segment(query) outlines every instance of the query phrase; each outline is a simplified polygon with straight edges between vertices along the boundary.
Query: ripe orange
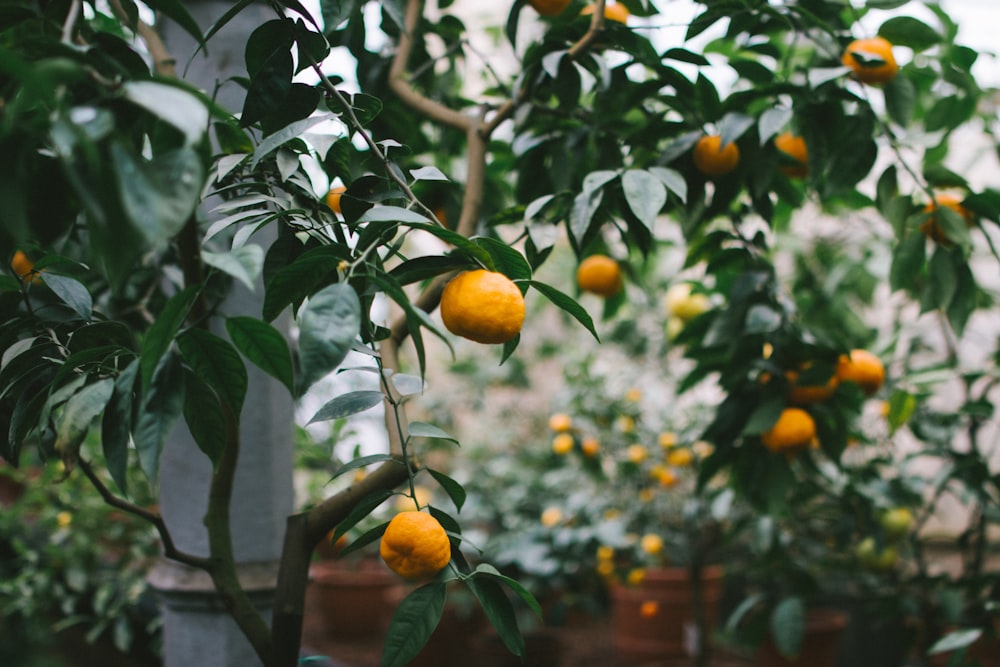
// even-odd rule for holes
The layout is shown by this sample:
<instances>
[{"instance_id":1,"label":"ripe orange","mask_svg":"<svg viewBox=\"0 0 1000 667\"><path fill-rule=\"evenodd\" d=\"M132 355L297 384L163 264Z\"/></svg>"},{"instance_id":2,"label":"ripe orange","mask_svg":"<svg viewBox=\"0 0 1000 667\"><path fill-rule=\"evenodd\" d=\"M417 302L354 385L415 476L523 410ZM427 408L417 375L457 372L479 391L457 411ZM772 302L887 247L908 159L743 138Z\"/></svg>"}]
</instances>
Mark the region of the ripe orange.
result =
<instances>
[{"instance_id":1,"label":"ripe orange","mask_svg":"<svg viewBox=\"0 0 1000 667\"><path fill-rule=\"evenodd\" d=\"M731 172L739 165L740 153L735 143L729 143L723 146L721 136L717 135L705 135L699 139L695 145L693 155L695 167L702 173L708 176L721 176Z\"/></svg>"},{"instance_id":2,"label":"ripe orange","mask_svg":"<svg viewBox=\"0 0 1000 667\"><path fill-rule=\"evenodd\" d=\"M574 437L568 433L559 433L552 439L552 449L555 454L560 455L568 454L573 449L574 443Z\"/></svg>"},{"instance_id":3,"label":"ripe orange","mask_svg":"<svg viewBox=\"0 0 1000 667\"><path fill-rule=\"evenodd\" d=\"M801 136L795 135L790 132L785 132L778 135L774 141L775 147L798 164L783 163L779 168L782 173L791 178L804 178L808 172L808 153L805 141Z\"/></svg>"},{"instance_id":4,"label":"ripe orange","mask_svg":"<svg viewBox=\"0 0 1000 667\"><path fill-rule=\"evenodd\" d=\"M639 613L642 618L652 618L658 615L660 608L659 602L652 600L646 600L641 603Z\"/></svg>"},{"instance_id":5,"label":"ripe orange","mask_svg":"<svg viewBox=\"0 0 1000 667\"><path fill-rule=\"evenodd\" d=\"M849 355L842 355L838 361L836 375L840 382L852 382L858 384L866 395L872 396L881 388L885 379L885 367L881 360L871 352L861 349L850 350Z\"/></svg>"},{"instance_id":6,"label":"ripe orange","mask_svg":"<svg viewBox=\"0 0 1000 667\"><path fill-rule=\"evenodd\" d=\"M842 63L852 69L854 77L863 83L870 84L886 83L891 80L897 75L899 68L892 51L892 44L881 36L867 39L859 39L850 43L842 55Z\"/></svg>"},{"instance_id":7,"label":"ripe orange","mask_svg":"<svg viewBox=\"0 0 1000 667\"><path fill-rule=\"evenodd\" d=\"M817 385L806 385L798 384L799 372L789 370L785 374L789 384L789 391L788 398L790 402L801 405L825 401L833 395L839 383L839 379L835 373L823 384Z\"/></svg>"},{"instance_id":8,"label":"ripe orange","mask_svg":"<svg viewBox=\"0 0 1000 667\"><path fill-rule=\"evenodd\" d=\"M480 269L462 272L447 284L442 294L440 305L443 323L450 332L477 342L487 344L504 343L517 336L521 329L525 315L524 298L520 290L511 280L501 273Z\"/></svg>"},{"instance_id":9,"label":"ripe orange","mask_svg":"<svg viewBox=\"0 0 1000 667\"><path fill-rule=\"evenodd\" d=\"M344 186L335 186L330 189L326 196L326 202L331 210L338 214L342 212L341 205L341 200L343 193L348 189Z\"/></svg>"},{"instance_id":10,"label":"ripe orange","mask_svg":"<svg viewBox=\"0 0 1000 667\"><path fill-rule=\"evenodd\" d=\"M571 430L572 426L572 419L570 415L563 413L554 413L549 417L548 426L550 430L560 433Z\"/></svg>"},{"instance_id":11,"label":"ripe orange","mask_svg":"<svg viewBox=\"0 0 1000 667\"><path fill-rule=\"evenodd\" d=\"M816 440L816 425L811 415L801 408L792 407L784 409L776 423L767 431L760 435L763 443L770 451L777 453L785 452L790 453L809 446Z\"/></svg>"},{"instance_id":12,"label":"ripe orange","mask_svg":"<svg viewBox=\"0 0 1000 667\"><path fill-rule=\"evenodd\" d=\"M605 255L593 255L584 259L578 266L576 277L578 286L582 291L596 294L603 297L612 297L622 289L623 284L620 267L617 261Z\"/></svg>"},{"instance_id":13,"label":"ripe orange","mask_svg":"<svg viewBox=\"0 0 1000 667\"><path fill-rule=\"evenodd\" d=\"M23 251L18 250L13 255L10 262L11 267L19 279L23 281L30 280L33 284L42 281L34 269L34 264Z\"/></svg>"},{"instance_id":14,"label":"ripe orange","mask_svg":"<svg viewBox=\"0 0 1000 667\"><path fill-rule=\"evenodd\" d=\"M626 7L620 3L605 3L604 15L606 19L622 23L626 23L630 13ZM581 15L592 15L595 10L595 5L589 4L581 11Z\"/></svg>"},{"instance_id":15,"label":"ripe orange","mask_svg":"<svg viewBox=\"0 0 1000 667\"><path fill-rule=\"evenodd\" d=\"M683 468L692 465L694 458L694 454L692 450L688 448L677 448L671 450L667 455L667 461L668 465L678 468Z\"/></svg>"},{"instance_id":16,"label":"ripe orange","mask_svg":"<svg viewBox=\"0 0 1000 667\"><path fill-rule=\"evenodd\" d=\"M963 218L970 227L975 223L975 217L973 213L961 205L961 198L953 194L943 193L935 196L933 202L927 204L923 209L924 213L932 214L940 207L947 207ZM919 226L919 230L928 238L943 246L951 244L940 223L935 216L931 215Z\"/></svg>"},{"instance_id":17,"label":"ripe orange","mask_svg":"<svg viewBox=\"0 0 1000 667\"><path fill-rule=\"evenodd\" d=\"M581 443L581 450L584 456L591 458L597 455L600 450L600 442L595 438L589 437L583 439Z\"/></svg>"},{"instance_id":18,"label":"ripe orange","mask_svg":"<svg viewBox=\"0 0 1000 667\"><path fill-rule=\"evenodd\" d=\"M390 521L382 537L379 550L381 558L392 571L407 579L425 579L433 576L447 566L451 558L451 544L446 532L439 522L427 512L400 512Z\"/></svg>"},{"instance_id":19,"label":"ripe orange","mask_svg":"<svg viewBox=\"0 0 1000 667\"><path fill-rule=\"evenodd\" d=\"M661 536L654 533L648 533L643 535L640 541L640 549L645 553L651 555L656 555L662 552L664 547L664 542Z\"/></svg>"},{"instance_id":20,"label":"ripe orange","mask_svg":"<svg viewBox=\"0 0 1000 667\"><path fill-rule=\"evenodd\" d=\"M539 14L543 16L554 16L563 12L569 5L571 0L529 0L530 6Z\"/></svg>"}]
</instances>

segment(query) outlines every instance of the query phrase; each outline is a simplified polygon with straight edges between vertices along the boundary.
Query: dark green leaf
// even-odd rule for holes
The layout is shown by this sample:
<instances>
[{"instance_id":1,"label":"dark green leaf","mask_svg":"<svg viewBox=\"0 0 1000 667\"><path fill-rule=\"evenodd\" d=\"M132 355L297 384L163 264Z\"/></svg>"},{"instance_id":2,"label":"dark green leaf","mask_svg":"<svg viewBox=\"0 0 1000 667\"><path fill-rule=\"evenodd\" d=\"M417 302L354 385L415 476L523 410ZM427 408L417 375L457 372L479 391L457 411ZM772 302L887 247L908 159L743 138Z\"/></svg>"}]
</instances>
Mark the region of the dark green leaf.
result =
<instances>
[{"instance_id":1,"label":"dark green leaf","mask_svg":"<svg viewBox=\"0 0 1000 667\"><path fill-rule=\"evenodd\" d=\"M518 627L516 616L513 606L500 585L492 577L478 576L466 580L467 585L479 601L490 622L509 651L519 657L524 656L525 648L524 640Z\"/></svg>"},{"instance_id":2,"label":"dark green leaf","mask_svg":"<svg viewBox=\"0 0 1000 667\"><path fill-rule=\"evenodd\" d=\"M786 658L798 657L805 629L805 606L802 600L796 597L789 597L781 601L772 612L770 623L771 634L778 652Z\"/></svg>"},{"instance_id":3,"label":"dark green leaf","mask_svg":"<svg viewBox=\"0 0 1000 667\"><path fill-rule=\"evenodd\" d=\"M185 7L183 3L178 0L145 0L145 4L154 10L161 12L179 25L195 39L200 45L204 45L205 39L197 22Z\"/></svg>"},{"instance_id":4,"label":"dark green leaf","mask_svg":"<svg viewBox=\"0 0 1000 667\"><path fill-rule=\"evenodd\" d=\"M890 269L890 284L893 290L905 289L912 292L915 286L915 279L921 274L926 258L926 241L923 235L914 233L907 236L895 248Z\"/></svg>"},{"instance_id":5,"label":"dark green leaf","mask_svg":"<svg viewBox=\"0 0 1000 667\"><path fill-rule=\"evenodd\" d=\"M65 458L75 459L80 445L87 434L93 421L103 412L114 391L114 379L106 378L89 384L72 395L67 401L57 421L56 430L55 451Z\"/></svg>"},{"instance_id":6,"label":"dark green leaf","mask_svg":"<svg viewBox=\"0 0 1000 667\"><path fill-rule=\"evenodd\" d=\"M436 439L443 439L459 444L459 441L453 436L433 425L425 422L414 421L409 424L408 429L408 434L410 438L416 437L420 437Z\"/></svg>"},{"instance_id":7,"label":"dark green leaf","mask_svg":"<svg viewBox=\"0 0 1000 667\"><path fill-rule=\"evenodd\" d=\"M348 283L336 283L321 290L312 296L298 318L299 330L299 358L300 374L297 391L300 395L314 383L338 367L346 356L360 332L361 308L357 294Z\"/></svg>"},{"instance_id":8,"label":"dark green leaf","mask_svg":"<svg viewBox=\"0 0 1000 667\"><path fill-rule=\"evenodd\" d=\"M45 283L62 301L68 305L84 320L90 320L93 313L93 304L91 296L85 285L73 278L46 272L44 278Z\"/></svg>"},{"instance_id":9,"label":"dark green leaf","mask_svg":"<svg viewBox=\"0 0 1000 667\"><path fill-rule=\"evenodd\" d=\"M133 360L120 374L115 383L114 392L107 404L102 420L102 445L107 467L115 483L123 494L127 494L127 477L128 455L133 412L136 379L139 369L139 360Z\"/></svg>"},{"instance_id":10,"label":"dark green leaf","mask_svg":"<svg viewBox=\"0 0 1000 667\"><path fill-rule=\"evenodd\" d=\"M177 337L177 342L185 362L201 380L208 384L229 407L235 415L240 413L246 394L248 383L247 371L242 359L234 347L222 338L206 330L192 327Z\"/></svg>"},{"instance_id":11,"label":"dark green leaf","mask_svg":"<svg viewBox=\"0 0 1000 667\"><path fill-rule=\"evenodd\" d=\"M326 245L306 252L279 270L267 281L262 316L268 322L273 320L290 304L297 303L304 299L325 281L330 281L340 260L350 260L350 251L339 245Z\"/></svg>"},{"instance_id":12,"label":"dark green leaf","mask_svg":"<svg viewBox=\"0 0 1000 667\"><path fill-rule=\"evenodd\" d=\"M227 440L227 422L218 393L196 373L185 368L185 390L183 414L189 430L197 446L212 462L214 467L217 464L225 448Z\"/></svg>"},{"instance_id":13,"label":"dark green leaf","mask_svg":"<svg viewBox=\"0 0 1000 667\"><path fill-rule=\"evenodd\" d=\"M530 279L532 274L530 266L521 253L502 241L488 237L476 237L473 242L487 251L492 259L496 270L513 280Z\"/></svg>"},{"instance_id":14,"label":"dark green leaf","mask_svg":"<svg viewBox=\"0 0 1000 667\"><path fill-rule=\"evenodd\" d=\"M155 370L160 363L161 358L167 351L173 342L174 337L186 318L189 311L198 293L197 286L189 286L169 299L164 306L159 315L147 332L142 345L140 368L143 388L143 393L147 390Z\"/></svg>"},{"instance_id":15,"label":"dark green leaf","mask_svg":"<svg viewBox=\"0 0 1000 667\"><path fill-rule=\"evenodd\" d=\"M336 397L320 408L310 420L309 424L343 418L362 412L380 404L385 396L379 391L365 390L346 393Z\"/></svg>"},{"instance_id":16,"label":"dark green leaf","mask_svg":"<svg viewBox=\"0 0 1000 667\"><path fill-rule=\"evenodd\" d=\"M128 81L121 87L125 98L178 129L183 133L188 144L195 144L200 141L207 129L210 115L208 107L194 94L176 85L155 81Z\"/></svg>"},{"instance_id":17,"label":"dark green leaf","mask_svg":"<svg viewBox=\"0 0 1000 667\"><path fill-rule=\"evenodd\" d=\"M922 51L935 45L942 41L942 36L935 30L916 18L905 16L898 16L889 19L881 25L878 31L879 36L883 37L894 45L909 47L916 51Z\"/></svg>"},{"instance_id":18,"label":"dark green leaf","mask_svg":"<svg viewBox=\"0 0 1000 667\"><path fill-rule=\"evenodd\" d=\"M154 373L148 390L145 394L138 415L133 437L140 464L150 483L155 485L158 478L160 456L167 437L183 411L184 403L184 373L183 366L178 355L171 352L163 356Z\"/></svg>"},{"instance_id":19,"label":"dark green leaf","mask_svg":"<svg viewBox=\"0 0 1000 667\"><path fill-rule=\"evenodd\" d=\"M487 563L484 563L477 566L474 574L477 576L484 576L492 578L505 584L521 598L536 615L540 619L544 615L540 604L531 592L519 582L512 578L501 573L493 566Z\"/></svg>"},{"instance_id":20,"label":"dark green leaf","mask_svg":"<svg viewBox=\"0 0 1000 667\"><path fill-rule=\"evenodd\" d=\"M645 170L631 169L625 172L622 177L622 184L625 197L629 207L639 220L650 230L654 229L657 216L665 204L667 199L666 188L660 179Z\"/></svg>"},{"instance_id":21,"label":"dark green leaf","mask_svg":"<svg viewBox=\"0 0 1000 667\"><path fill-rule=\"evenodd\" d=\"M557 306L571 315L587 329L599 343L599 337L594 326L592 318L580 304L567 295L548 285L537 281L528 281L528 284L536 289L553 303Z\"/></svg>"},{"instance_id":22,"label":"dark green leaf","mask_svg":"<svg viewBox=\"0 0 1000 667\"><path fill-rule=\"evenodd\" d=\"M772 427L780 416L785 406L785 400L783 396L777 395L768 398L760 402L754 409L750 415L742 431L742 435L758 435L766 431Z\"/></svg>"},{"instance_id":23,"label":"dark green leaf","mask_svg":"<svg viewBox=\"0 0 1000 667\"><path fill-rule=\"evenodd\" d=\"M268 323L253 317L231 317L226 319L226 329L234 345L246 358L267 374L281 382L290 392L294 394L294 370L291 352L283 335Z\"/></svg>"},{"instance_id":24,"label":"dark green leaf","mask_svg":"<svg viewBox=\"0 0 1000 667\"><path fill-rule=\"evenodd\" d=\"M360 521L367 518L375 508L382 504L385 500L392 496L393 492L389 490L381 489L372 492L360 499L349 514L338 524L332 537L332 541L336 541L340 536L345 534Z\"/></svg>"},{"instance_id":25,"label":"dark green leaf","mask_svg":"<svg viewBox=\"0 0 1000 667\"><path fill-rule=\"evenodd\" d=\"M913 118L917 95L915 86L908 77L897 76L887 83L883 88L887 110L891 119L897 124L906 127Z\"/></svg>"},{"instance_id":26,"label":"dark green leaf","mask_svg":"<svg viewBox=\"0 0 1000 667\"><path fill-rule=\"evenodd\" d=\"M452 478L445 474L430 468L426 468L430 475L440 484L454 504L457 511L461 511L467 496L467 494L463 486Z\"/></svg>"},{"instance_id":27,"label":"dark green leaf","mask_svg":"<svg viewBox=\"0 0 1000 667\"><path fill-rule=\"evenodd\" d=\"M381 667L405 667L417 655L427 642L440 621L444 607L448 588L444 581L436 580L413 591L402 601L393 616L385 639L381 663Z\"/></svg>"},{"instance_id":28,"label":"dark green leaf","mask_svg":"<svg viewBox=\"0 0 1000 667\"><path fill-rule=\"evenodd\" d=\"M336 470L331 477L331 480L341 476L345 473L377 463L397 460L387 454L375 454L356 458L346 463Z\"/></svg>"}]
</instances>

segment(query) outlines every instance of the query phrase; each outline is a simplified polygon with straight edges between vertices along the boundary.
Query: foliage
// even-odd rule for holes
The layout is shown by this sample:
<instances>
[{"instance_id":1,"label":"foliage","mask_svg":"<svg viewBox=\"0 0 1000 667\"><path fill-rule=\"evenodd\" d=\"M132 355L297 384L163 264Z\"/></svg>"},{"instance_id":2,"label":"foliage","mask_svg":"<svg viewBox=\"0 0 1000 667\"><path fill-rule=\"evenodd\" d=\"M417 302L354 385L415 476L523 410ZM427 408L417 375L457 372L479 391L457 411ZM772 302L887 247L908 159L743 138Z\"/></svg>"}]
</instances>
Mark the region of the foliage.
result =
<instances>
[{"instance_id":1,"label":"foliage","mask_svg":"<svg viewBox=\"0 0 1000 667\"><path fill-rule=\"evenodd\" d=\"M365 19L370 2L323 2L319 21L294 0L269 2L273 12L246 40L243 106L236 115L179 78L133 1L34 3L18 0L5 7L0 43L1 255L7 265L22 250L38 273L0 276L0 456L17 463L29 448L63 462L69 474L106 469L113 487L87 474L98 491L157 526L168 556L212 573L256 652L269 666L296 660L298 632L272 632L236 583L227 512L250 363L300 397L357 349L369 357L380 388L332 396L311 421L341 419L381 404L386 412L390 450L342 465L338 476L377 463L383 466L356 484L357 494L336 494L300 514L282 567L302 569L306 553L333 528L337 536L361 522L404 481L413 486L428 441L455 442L439 425L406 420L406 404L425 391L431 339L452 341L432 316L445 282L459 269L482 268L503 273L532 301L540 295L596 337L596 325L583 305L542 275L543 265L563 238L577 258L599 251L640 261L655 257L664 225L684 244L684 267L700 272L715 307L690 321L676 339L691 362L679 392L715 381L722 395L700 436L715 448L698 466L700 490L724 484L757 511L779 520L832 469L848 475L844 456L866 402L858 387L839 386L830 400L810 405L822 448L790 459L765 452L759 441L788 401L787 370L822 381L845 351L876 341L865 319L842 315L844 294L826 284L788 283L776 259L801 210L882 217L878 233L863 236L887 251L888 271L835 280L864 305L888 296L937 316L948 348L910 349L902 327L881 329L880 351L896 358L888 419L895 433L909 432L947 463L945 488L971 501L978 523L963 539L973 547L973 589L980 590L985 537L1000 491L977 436L992 412L997 353L971 364L964 354L977 313L992 307L1000 192L954 171L953 152L969 129L994 130L972 68L981 54L956 42L957 26L942 8L931 4L927 21L910 16L903 0L706 1L679 44L660 45L654 30L580 14L581 2L534 24L537 37L525 38L526 3L513 2L503 34L519 62L511 81L484 67L493 79L478 100L467 99L459 65L479 59L465 26L443 1L432 13L418 0L379 2L378 27ZM140 468L154 488L168 434L182 419L215 469L206 519L212 554L206 559L174 549L162 518L136 504L129 472ZM508 591L535 605L525 588L486 563L465 562L460 521L436 506L431 509L453 539L451 576L467 583L512 651L523 652ZM885 86L871 87L850 77L841 52L883 8L894 10L875 30L908 57ZM430 634L448 588L438 579L401 605L384 664L404 664ZM691 150L706 133L740 149L736 169L708 178L695 167ZM204 33L181 3L152 0L146 4L181 25L202 47L250 2L237 3ZM787 129L804 137L808 152L807 178L791 176L773 138ZM937 366L962 388L960 405L934 406L946 386L918 378ZM634 21L655 25L670 13L666 3L626 0ZM226 295L258 285L260 312L232 313ZM459 511L467 491L440 469L427 471ZM949 207L925 208L941 189L958 191L969 219ZM325 71L323 62L339 46L354 57L354 72ZM327 182L346 185L338 214L325 204ZM279 323L290 314L299 334L291 346ZM944 236L936 241L919 231L933 216ZM322 142L310 134L324 120L338 128ZM503 344L500 361L519 353L520 335ZM88 434L100 430L100 452L80 449ZM605 302L606 317L626 303L622 295ZM963 449L948 439L958 426L968 438ZM365 533L358 546L378 540L383 524ZM718 84L714 61L734 82ZM294 624L295 610L274 620Z\"/></svg>"}]
</instances>

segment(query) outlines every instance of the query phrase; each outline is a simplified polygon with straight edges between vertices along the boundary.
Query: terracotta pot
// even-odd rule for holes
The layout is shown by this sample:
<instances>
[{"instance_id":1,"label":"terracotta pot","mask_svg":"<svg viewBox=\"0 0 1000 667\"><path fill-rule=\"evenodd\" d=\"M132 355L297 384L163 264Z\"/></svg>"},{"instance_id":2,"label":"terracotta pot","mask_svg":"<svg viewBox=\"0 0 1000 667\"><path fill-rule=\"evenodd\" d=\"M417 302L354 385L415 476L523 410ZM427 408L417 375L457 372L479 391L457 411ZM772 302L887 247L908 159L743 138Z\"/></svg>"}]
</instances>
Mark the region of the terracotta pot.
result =
<instances>
[{"instance_id":1,"label":"terracotta pot","mask_svg":"<svg viewBox=\"0 0 1000 667\"><path fill-rule=\"evenodd\" d=\"M322 626L322 631L331 636L342 637L360 637L374 635L383 631L393 608L387 597L389 591L402 587L402 580L382 565L381 561L364 561L358 564L349 564L339 561L317 561L310 566L310 580L307 590L307 610L316 617L307 621L307 626Z\"/></svg>"},{"instance_id":2,"label":"terracotta pot","mask_svg":"<svg viewBox=\"0 0 1000 667\"><path fill-rule=\"evenodd\" d=\"M758 650L754 664L760 667L784 667L798 665L813 667L836 667L840 641L849 618L845 612L829 609L809 609L806 615L806 624L799 654L794 658L786 658L779 653L773 642L769 638Z\"/></svg>"},{"instance_id":3,"label":"terracotta pot","mask_svg":"<svg viewBox=\"0 0 1000 667\"><path fill-rule=\"evenodd\" d=\"M436 667L444 667L472 665L479 667L556 667L561 664L562 648L558 637L553 633L543 629L524 633L525 645L525 655L523 661L508 650L498 635L491 631L479 637L475 644L474 659L469 660L469 656L465 656L465 660L453 663L441 663Z\"/></svg>"},{"instance_id":4,"label":"terracotta pot","mask_svg":"<svg viewBox=\"0 0 1000 667\"><path fill-rule=\"evenodd\" d=\"M670 660L688 657L695 652L698 638L693 599L693 589L688 569L680 567L648 569L643 582L635 587L616 585L611 591L613 643L620 658L626 662L637 663ZM702 569L701 586L702 602L708 631L713 627L722 593L723 571L720 566L708 566Z\"/></svg>"}]
</instances>

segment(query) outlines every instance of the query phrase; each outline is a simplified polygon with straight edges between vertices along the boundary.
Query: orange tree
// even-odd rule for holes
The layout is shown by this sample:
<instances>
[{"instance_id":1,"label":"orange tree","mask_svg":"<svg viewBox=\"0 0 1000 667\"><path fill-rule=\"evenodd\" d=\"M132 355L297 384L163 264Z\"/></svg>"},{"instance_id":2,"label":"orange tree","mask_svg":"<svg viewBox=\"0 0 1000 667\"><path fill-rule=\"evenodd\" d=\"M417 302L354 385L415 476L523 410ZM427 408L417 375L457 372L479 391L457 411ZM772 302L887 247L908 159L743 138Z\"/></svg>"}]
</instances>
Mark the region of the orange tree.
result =
<instances>
[{"instance_id":1,"label":"orange tree","mask_svg":"<svg viewBox=\"0 0 1000 667\"><path fill-rule=\"evenodd\" d=\"M974 186L947 166L953 134L976 124L983 92L970 71L979 54L954 42L957 28L944 9L929 5L935 26L906 13L907 1L707 1L677 43L660 44L655 26L672 22L668 3L625 0L607 21L603 3L542 3L539 10L514 0L503 31L517 75L505 80L468 37L481 26L466 27L443 0L432 13L421 0L381 1L378 30L393 48L372 51L366 1L324 1L316 19L296 0L272 0L273 17L256 28L246 44L246 101L236 116L184 82L132 0L102 3L15 1L5 6L0 58L1 252L9 269L0 280L3 362L0 372L0 454L15 462L29 446L91 479L108 501L146 517L159 528L167 556L208 571L265 665L292 665L298 653L295 599L300 601L308 552L332 529L344 533L421 467L416 436L449 437L429 424L406 426L404 399L394 377L404 348L420 376L426 371L425 336L450 337L432 317L450 278L467 268L503 274L528 299L541 294L593 332L595 324L578 302L533 276L563 235L578 255L653 256L663 224L678 228L688 246L687 265L703 267L709 284L726 302L689 322L679 338L696 364L684 387L714 376L725 395L706 434L716 448L700 469L704 481L723 471L736 491L760 510L777 514L816 453L770 453L763 443L788 406L790 383L822 387L834 376L841 354L871 344L871 331L836 317L812 320L774 270L772 231L788 228L794 212L807 206L826 214L875 209L891 224L889 286L941 315L943 330L960 337L974 310L989 303L970 266L973 259L997 257L990 237L1000 216L1000 191ZM346 466L383 465L355 486L289 521L278 611L270 627L253 609L234 576L226 507L238 448L237 432L249 361L280 380L296 396L338 366L352 346L366 349L379 367L391 450ZM127 501L124 470L136 464L154 481L167 432L182 417L216 470L208 513L211 558L199 558L176 549L160 516ZM501 583L530 598L516 583L462 557L460 521L432 507L453 542L451 566L407 599L390 628L384 664L402 664L420 647L441 614L447 577L467 581L514 652L523 650ZM838 462L865 394L842 382L830 397L805 407L821 455ZM263 282L264 306L257 317L226 317L217 307L230 281ZM147 1L203 43L252 2L241 1L204 33L179 2ZM350 93L324 61L334 45L351 53L360 90ZM377 403L369 392L334 397L317 418L345 417ZM491 322L483 339L502 343L501 361L517 351L520 326ZM304 133L322 119L338 119L344 129L325 150L303 140ZM479 63L490 84L477 100L468 99L457 65ZM294 351L271 323L290 308L300 333ZM226 216L207 225L197 209L207 194L224 199ZM311 181L308 162L347 188L330 198ZM419 233L433 235L449 249L422 255L407 242ZM243 243L262 226L276 230L262 253ZM939 187L959 192L961 208L931 205ZM464 491L441 471L433 474L460 508ZM373 320L372 304L383 298L397 307L389 321ZM475 306L463 305L460 335L474 331ZM898 422L915 395L903 392L889 414ZM724 89L713 82L712 61L736 82ZM101 448L80 449L86 433L100 427ZM981 502L996 502L996 480L987 476ZM119 488L106 488L94 471L105 465ZM625 301L620 290L605 301L608 317ZM875 9L896 10L878 23L863 20ZM383 525L355 543L358 548L381 538Z\"/></svg>"}]
</instances>

